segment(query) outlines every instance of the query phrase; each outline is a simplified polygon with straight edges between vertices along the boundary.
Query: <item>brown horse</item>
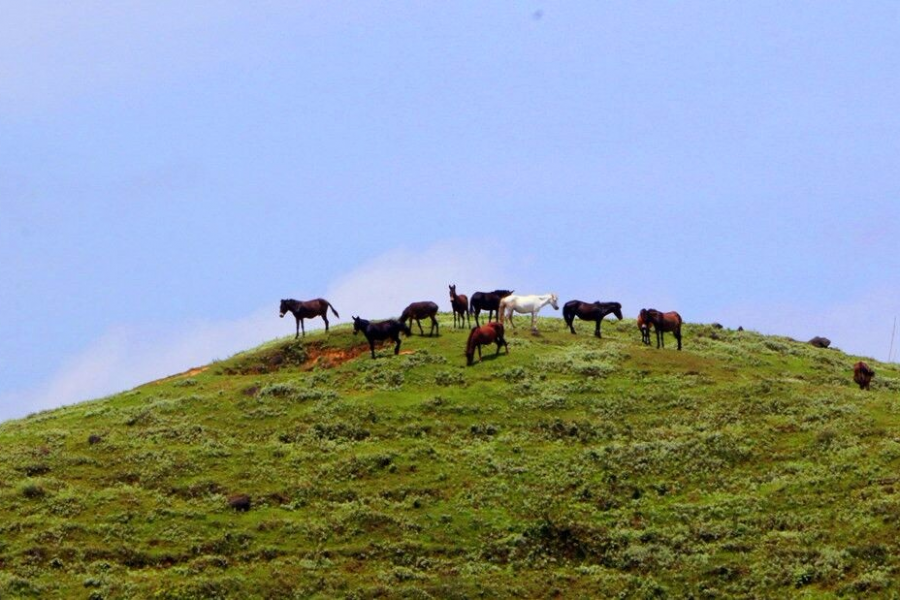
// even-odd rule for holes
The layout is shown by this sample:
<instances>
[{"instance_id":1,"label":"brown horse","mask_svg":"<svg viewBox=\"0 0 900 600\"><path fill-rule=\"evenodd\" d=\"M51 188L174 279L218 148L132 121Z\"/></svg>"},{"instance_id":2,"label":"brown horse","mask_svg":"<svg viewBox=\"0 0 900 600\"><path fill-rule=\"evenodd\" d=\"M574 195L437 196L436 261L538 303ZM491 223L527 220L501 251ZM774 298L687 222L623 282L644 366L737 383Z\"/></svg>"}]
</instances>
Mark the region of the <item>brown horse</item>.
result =
<instances>
[{"instance_id":1,"label":"brown horse","mask_svg":"<svg viewBox=\"0 0 900 600\"><path fill-rule=\"evenodd\" d=\"M479 360L482 360L482 345L496 343L497 347L495 355L499 354L501 345L505 347L508 356L508 344L504 337L504 326L496 322L488 322L486 325L478 327L472 328L471 332L467 341L466 351L467 363L468 366L473 365L475 349L478 349Z\"/></svg>"},{"instance_id":2,"label":"brown horse","mask_svg":"<svg viewBox=\"0 0 900 600\"><path fill-rule=\"evenodd\" d=\"M453 313L454 323L454 328L457 328L457 322L459 321L460 326L470 325L471 318L468 309L469 305L467 295L458 295L456 292L456 287L455 284L449 286L451 304Z\"/></svg>"},{"instance_id":3,"label":"brown horse","mask_svg":"<svg viewBox=\"0 0 900 600\"><path fill-rule=\"evenodd\" d=\"M302 320L307 318L322 317L325 323L326 333L329 328L329 322L327 318L327 309L330 307L336 318L340 318L338 313L328 301L321 298L307 301L300 301L292 299L281 299L279 318L283 318L287 312L291 312L295 317L297 324L297 331L295 338L299 337L301 328L305 337L305 328Z\"/></svg>"},{"instance_id":4,"label":"brown horse","mask_svg":"<svg viewBox=\"0 0 900 600\"><path fill-rule=\"evenodd\" d=\"M413 302L404 309L399 319L402 324L409 320L409 326L411 327L413 318L417 322L421 335L425 335L419 320L423 318L430 318L431 322L430 337L436 330L439 336L439 326L436 317L438 310L438 305L432 301Z\"/></svg>"},{"instance_id":5,"label":"brown horse","mask_svg":"<svg viewBox=\"0 0 900 600\"><path fill-rule=\"evenodd\" d=\"M622 320L621 304L617 302L611 302L605 303L599 302L589 303L576 300L571 300L564 305L563 310L563 317L572 334L576 334L573 323L576 316L583 320L596 322L594 335L599 338L602 338L601 329L601 323L604 317L610 314L614 314L618 319Z\"/></svg>"},{"instance_id":6,"label":"brown horse","mask_svg":"<svg viewBox=\"0 0 900 600\"><path fill-rule=\"evenodd\" d=\"M664 333L669 331L673 333L678 342L678 350L682 350L682 341L681 328L683 321L681 317L678 313L673 311L664 313L654 309L642 309L640 315L641 319L645 322L653 326L656 333L657 341L657 348L664 347Z\"/></svg>"},{"instance_id":7,"label":"brown horse","mask_svg":"<svg viewBox=\"0 0 900 600\"><path fill-rule=\"evenodd\" d=\"M861 390L870 390L870 383L876 372L868 366L865 362L859 361L854 366L854 380L859 386Z\"/></svg>"},{"instance_id":8,"label":"brown horse","mask_svg":"<svg viewBox=\"0 0 900 600\"><path fill-rule=\"evenodd\" d=\"M636 324L639 329L641 333L642 341L645 345L650 345L650 339L649 324L644 318L643 311L637 318Z\"/></svg>"}]
</instances>

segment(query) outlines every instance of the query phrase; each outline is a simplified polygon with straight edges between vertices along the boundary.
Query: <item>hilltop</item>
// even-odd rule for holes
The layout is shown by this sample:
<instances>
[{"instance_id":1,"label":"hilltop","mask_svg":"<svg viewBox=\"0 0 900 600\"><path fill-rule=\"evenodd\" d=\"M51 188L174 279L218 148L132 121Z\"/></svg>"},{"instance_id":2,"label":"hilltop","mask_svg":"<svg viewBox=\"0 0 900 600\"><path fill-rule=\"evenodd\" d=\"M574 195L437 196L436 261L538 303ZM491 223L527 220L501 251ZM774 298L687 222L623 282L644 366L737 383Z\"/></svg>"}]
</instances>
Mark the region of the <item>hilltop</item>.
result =
<instances>
[{"instance_id":1,"label":"hilltop","mask_svg":"<svg viewBox=\"0 0 900 600\"><path fill-rule=\"evenodd\" d=\"M592 324L577 322L578 337L564 330L561 319L540 319L541 336L532 336L520 317L518 333L508 335L511 353L467 368L462 354L467 331L452 331L450 315L441 315L442 336L404 338L400 357L386 347L371 361L365 340L343 325L296 340L282 338L216 363L105 398L0 424L0 598L312 598L697 597L896 595L900 548L900 370L869 360L877 372L871 392L861 392L851 380L855 357L782 338L685 324L683 352L644 347L632 320L604 322L602 341L591 336ZM251 510L238 513L227 502L235 493L251 496Z\"/></svg>"}]
</instances>

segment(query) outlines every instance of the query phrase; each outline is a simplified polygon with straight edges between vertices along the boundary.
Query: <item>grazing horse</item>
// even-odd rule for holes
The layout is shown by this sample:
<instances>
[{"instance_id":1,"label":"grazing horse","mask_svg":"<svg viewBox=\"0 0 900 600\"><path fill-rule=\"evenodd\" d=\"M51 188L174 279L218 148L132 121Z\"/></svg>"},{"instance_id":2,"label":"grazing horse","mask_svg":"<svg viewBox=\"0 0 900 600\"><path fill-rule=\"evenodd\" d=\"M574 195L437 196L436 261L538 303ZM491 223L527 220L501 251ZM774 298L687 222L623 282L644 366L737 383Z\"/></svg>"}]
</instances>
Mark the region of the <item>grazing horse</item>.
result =
<instances>
[{"instance_id":1,"label":"grazing horse","mask_svg":"<svg viewBox=\"0 0 900 600\"><path fill-rule=\"evenodd\" d=\"M471 318L469 314L469 303L466 295L458 295L456 292L456 285L454 284L449 286L451 304L453 313L454 323L454 328L457 327L458 320L461 326L466 326L466 322L470 325Z\"/></svg>"},{"instance_id":2,"label":"grazing horse","mask_svg":"<svg viewBox=\"0 0 900 600\"><path fill-rule=\"evenodd\" d=\"M439 336L439 325L436 319L436 315L438 311L438 305L432 301L413 302L404 309L399 319L402 324L409 320L409 325L411 329L413 319L417 322L421 335L424 335L420 320L422 318L431 318L431 323L430 336L437 330Z\"/></svg>"},{"instance_id":3,"label":"grazing horse","mask_svg":"<svg viewBox=\"0 0 900 600\"><path fill-rule=\"evenodd\" d=\"M498 312L500 324L504 322L504 317L509 320L510 324L515 328L513 320L513 312L526 313L531 313L532 317L532 323L531 327L533 332L537 332L536 323L536 318L537 314L542 307L550 304L554 309L558 310L558 296L554 293L550 293L543 295L511 295L507 296L501 300Z\"/></svg>"},{"instance_id":4,"label":"grazing horse","mask_svg":"<svg viewBox=\"0 0 900 600\"><path fill-rule=\"evenodd\" d=\"M283 318L287 312L291 312L295 317L297 324L297 331L295 338L299 337L301 328L305 337L305 328L302 320L307 318L322 317L325 323L326 333L329 328L329 322L327 318L327 309L330 307L336 318L340 318L339 315L332 305L325 299L319 298L314 300L304 301L300 301L292 299L282 299L280 305L280 318Z\"/></svg>"},{"instance_id":5,"label":"grazing horse","mask_svg":"<svg viewBox=\"0 0 900 600\"><path fill-rule=\"evenodd\" d=\"M642 313L637 317L636 323L641 333L642 341L645 345L650 345L650 338L649 323L645 320L642 309Z\"/></svg>"},{"instance_id":6,"label":"grazing horse","mask_svg":"<svg viewBox=\"0 0 900 600\"><path fill-rule=\"evenodd\" d=\"M498 311L499 305L501 299L512 294L513 290L496 290L492 292L475 292L472 296L470 303L470 313L474 314L477 326L480 326L479 315L482 310L486 310L489 312L488 321L492 320L494 311Z\"/></svg>"},{"instance_id":7,"label":"grazing horse","mask_svg":"<svg viewBox=\"0 0 900 600\"><path fill-rule=\"evenodd\" d=\"M861 390L870 390L870 383L876 372L868 366L865 362L859 361L854 366L854 380L859 386Z\"/></svg>"},{"instance_id":8,"label":"grazing horse","mask_svg":"<svg viewBox=\"0 0 900 600\"><path fill-rule=\"evenodd\" d=\"M573 323L576 316L583 320L596 322L594 335L599 338L602 338L601 329L601 323L604 317L610 314L614 314L619 321L623 318L621 310L621 304L617 302L609 302L603 303L598 301L593 303L589 303L576 300L571 300L564 305L563 310L563 317L572 334L576 334Z\"/></svg>"},{"instance_id":9,"label":"grazing horse","mask_svg":"<svg viewBox=\"0 0 900 600\"><path fill-rule=\"evenodd\" d=\"M395 355L399 354L399 349L401 344L400 333L402 332L408 336L412 335L409 327L402 323L393 319L376 323L358 317L353 317L354 327L354 336L361 330L369 343L372 357L375 360L375 342L390 339L396 342L394 353Z\"/></svg>"},{"instance_id":10,"label":"grazing horse","mask_svg":"<svg viewBox=\"0 0 900 600\"><path fill-rule=\"evenodd\" d=\"M664 313L654 309L641 309L640 318L646 323L653 325L657 339L657 348L664 347L664 333L669 331L673 333L678 342L678 350L682 350L682 341L681 328L683 321L681 317L678 313L673 311Z\"/></svg>"},{"instance_id":11,"label":"grazing horse","mask_svg":"<svg viewBox=\"0 0 900 600\"><path fill-rule=\"evenodd\" d=\"M482 346L487 344L496 343L497 347L495 355L499 355L500 347L504 346L508 356L508 344L504 337L504 328L501 323L493 322L489 322L483 326L472 328L471 332L468 338L466 348L467 366L473 365L475 349L478 349L479 360L482 360Z\"/></svg>"}]
</instances>

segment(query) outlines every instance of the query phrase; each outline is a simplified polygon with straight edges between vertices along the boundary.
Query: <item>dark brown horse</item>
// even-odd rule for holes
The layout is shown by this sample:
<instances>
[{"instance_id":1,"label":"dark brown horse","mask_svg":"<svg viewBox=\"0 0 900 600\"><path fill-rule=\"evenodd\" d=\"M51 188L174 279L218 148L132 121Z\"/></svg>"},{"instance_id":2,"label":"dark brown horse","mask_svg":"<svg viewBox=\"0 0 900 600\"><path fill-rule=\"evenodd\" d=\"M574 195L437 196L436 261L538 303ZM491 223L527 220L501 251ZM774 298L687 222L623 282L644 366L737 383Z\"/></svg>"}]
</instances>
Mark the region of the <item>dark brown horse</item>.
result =
<instances>
[{"instance_id":1,"label":"dark brown horse","mask_svg":"<svg viewBox=\"0 0 900 600\"><path fill-rule=\"evenodd\" d=\"M488 321L491 321L495 312L499 310L499 304L501 299L512 294L514 290L496 290L492 292L475 292L472 296L470 304L470 312L475 315L476 325L480 327L479 315L482 310L486 310L489 312Z\"/></svg>"},{"instance_id":2,"label":"dark brown horse","mask_svg":"<svg viewBox=\"0 0 900 600\"><path fill-rule=\"evenodd\" d=\"M859 386L861 390L870 390L870 383L876 372L868 366L865 362L859 361L854 366L854 380Z\"/></svg>"},{"instance_id":3,"label":"dark brown horse","mask_svg":"<svg viewBox=\"0 0 900 600\"><path fill-rule=\"evenodd\" d=\"M340 318L339 315L332 305L325 299L319 298L314 300L300 301L292 299L282 299L280 305L280 318L283 318L287 312L291 312L295 317L297 324L297 331L295 338L299 337L301 328L305 337L305 328L302 320L309 318L322 317L325 323L326 333L329 328L329 322L327 318L327 309L330 307L336 318Z\"/></svg>"},{"instance_id":4,"label":"dark brown horse","mask_svg":"<svg viewBox=\"0 0 900 600\"><path fill-rule=\"evenodd\" d=\"M495 355L498 355L501 346L505 347L508 356L508 344L504 337L504 326L496 322L489 322L483 326L472 328L471 332L468 338L466 349L467 365L473 365L475 349L477 349L479 356L479 360L482 360L482 346L491 343L496 343L497 347Z\"/></svg>"},{"instance_id":5,"label":"dark brown horse","mask_svg":"<svg viewBox=\"0 0 900 600\"><path fill-rule=\"evenodd\" d=\"M603 303L598 301L593 303L589 303L578 300L571 300L564 305L563 310L563 316L572 334L576 334L573 323L576 316L582 320L596 322L594 336L602 338L601 329L601 323L604 317L610 314L614 314L619 321L623 318L621 310L621 304L617 302L611 302Z\"/></svg>"},{"instance_id":6,"label":"dark brown horse","mask_svg":"<svg viewBox=\"0 0 900 600\"><path fill-rule=\"evenodd\" d=\"M368 342L369 342L372 358L375 359L375 342L390 339L396 343L394 351L395 355L399 354L399 349L401 344L400 333L410 336L411 332L410 328L398 321L392 319L387 321L373 323L359 317L352 317L354 324L354 335L362 331Z\"/></svg>"},{"instance_id":7,"label":"dark brown horse","mask_svg":"<svg viewBox=\"0 0 900 600\"><path fill-rule=\"evenodd\" d=\"M451 304L453 313L454 323L454 328L457 328L457 322L464 327L470 324L471 318L469 314L469 303L466 295L458 295L456 292L456 286L454 284L449 286Z\"/></svg>"},{"instance_id":8,"label":"dark brown horse","mask_svg":"<svg viewBox=\"0 0 900 600\"><path fill-rule=\"evenodd\" d=\"M682 341L681 328L683 321L681 317L678 313L673 311L664 313L654 309L642 309L640 315L641 319L645 322L653 326L656 333L657 341L657 348L664 347L664 333L669 331L673 333L678 342L678 350L682 350Z\"/></svg>"},{"instance_id":9,"label":"dark brown horse","mask_svg":"<svg viewBox=\"0 0 900 600\"><path fill-rule=\"evenodd\" d=\"M650 339L649 324L644 318L643 311L637 318L636 324L639 329L641 333L642 341L645 345L650 345Z\"/></svg>"},{"instance_id":10,"label":"dark brown horse","mask_svg":"<svg viewBox=\"0 0 900 600\"><path fill-rule=\"evenodd\" d=\"M408 319L410 328L412 324L412 320L416 321L420 330L420 334L424 335L420 320L423 318L430 318L431 322L430 337L436 330L439 336L439 325L436 316L439 307L436 303L429 301L413 302L404 309L399 319L400 322L405 324Z\"/></svg>"}]
</instances>

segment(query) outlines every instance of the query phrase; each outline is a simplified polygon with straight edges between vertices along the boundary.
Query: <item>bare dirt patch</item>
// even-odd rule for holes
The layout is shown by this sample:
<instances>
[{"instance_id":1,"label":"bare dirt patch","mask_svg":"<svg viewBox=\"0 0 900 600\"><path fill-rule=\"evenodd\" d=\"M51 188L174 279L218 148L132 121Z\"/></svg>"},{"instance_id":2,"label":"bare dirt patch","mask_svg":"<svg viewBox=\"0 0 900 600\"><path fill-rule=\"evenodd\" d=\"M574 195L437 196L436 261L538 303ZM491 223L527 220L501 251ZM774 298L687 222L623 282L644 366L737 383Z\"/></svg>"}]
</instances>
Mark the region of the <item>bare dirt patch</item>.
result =
<instances>
[{"instance_id":1,"label":"bare dirt patch","mask_svg":"<svg viewBox=\"0 0 900 600\"><path fill-rule=\"evenodd\" d=\"M179 379L187 378L192 377L208 370L209 366L202 366L193 368L181 373L176 374L154 381L153 383L158 385L164 383Z\"/></svg>"}]
</instances>

